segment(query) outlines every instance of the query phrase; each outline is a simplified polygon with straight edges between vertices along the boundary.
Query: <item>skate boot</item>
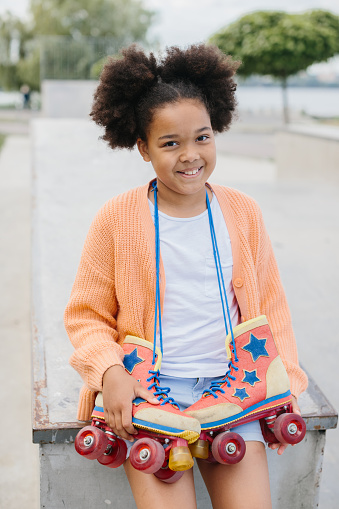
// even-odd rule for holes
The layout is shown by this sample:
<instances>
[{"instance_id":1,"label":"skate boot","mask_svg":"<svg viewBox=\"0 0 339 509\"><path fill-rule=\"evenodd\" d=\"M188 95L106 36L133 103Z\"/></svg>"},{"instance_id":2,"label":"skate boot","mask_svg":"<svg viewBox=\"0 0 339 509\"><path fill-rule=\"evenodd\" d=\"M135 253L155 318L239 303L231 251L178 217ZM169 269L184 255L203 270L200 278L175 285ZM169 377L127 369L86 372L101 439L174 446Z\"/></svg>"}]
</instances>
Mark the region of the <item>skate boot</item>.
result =
<instances>
[{"instance_id":1,"label":"skate boot","mask_svg":"<svg viewBox=\"0 0 339 509\"><path fill-rule=\"evenodd\" d=\"M187 414L199 420L202 432L200 438L191 448L192 455L206 459L211 458L210 447L214 458L221 463L235 463L241 460L245 453L245 444L241 436L227 430L233 427L259 419L266 442L299 443L305 435L305 423L299 415L292 413L292 400L288 376L277 350L273 336L265 316L260 316L235 327L232 335L228 334L226 340L226 350L230 360L229 370L221 381L213 382L200 400L185 410Z\"/></svg>"},{"instance_id":2,"label":"skate boot","mask_svg":"<svg viewBox=\"0 0 339 509\"><path fill-rule=\"evenodd\" d=\"M141 398L137 398L133 401L132 416L132 423L138 430L135 442L130 451L130 460L133 467L148 473L153 473L166 482L174 482L179 476L173 476L174 472L186 470L193 466L193 460L187 444L197 441L200 434L200 424L196 419L180 411L178 405L169 395L170 389L159 385L159 379L162 356L160 350L147 341L133 336L126 336L123 347L125 353L124 364L126 371L134 377L160 401L160 405L154 405ZM116 437L104 422L104 415L102 394L98 393L92 416L95 425L103 426L105 434L111 433L111 438L123 448L124 441Z\"/></svg>"}]
</instances>

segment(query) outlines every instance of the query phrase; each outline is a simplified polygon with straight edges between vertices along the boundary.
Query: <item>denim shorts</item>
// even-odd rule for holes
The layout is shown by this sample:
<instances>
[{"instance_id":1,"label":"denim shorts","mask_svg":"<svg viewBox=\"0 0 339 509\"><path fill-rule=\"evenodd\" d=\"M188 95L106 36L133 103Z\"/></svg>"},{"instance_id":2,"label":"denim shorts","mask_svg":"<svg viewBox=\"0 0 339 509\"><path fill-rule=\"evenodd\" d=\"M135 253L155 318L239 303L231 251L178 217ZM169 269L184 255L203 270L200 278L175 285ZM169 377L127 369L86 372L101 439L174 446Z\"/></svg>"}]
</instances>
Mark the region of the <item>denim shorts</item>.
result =
<instances>
[{"instance_id":1,"label":"denim shorts","mask_svg":"<svg viewBox=\"0 0 339 509\"><path fill-rule=\"evenodd\" d=\"M212 382L221 380L223 376L212 378L181 378L161 374L159 378L161 387L170 387L171 390L168 396L172 397L179 406L181 411L184 410L199 400L202 396L203 392L209 389ZM233 427L232 430L242 436L245 442L248 441L256 441L265 443L261 430L260 424L258 420L252 422ZM128 458L130 449L133 444L132 442L126 441L128 451L127 456Z\"/></svg>"}]
</instances>

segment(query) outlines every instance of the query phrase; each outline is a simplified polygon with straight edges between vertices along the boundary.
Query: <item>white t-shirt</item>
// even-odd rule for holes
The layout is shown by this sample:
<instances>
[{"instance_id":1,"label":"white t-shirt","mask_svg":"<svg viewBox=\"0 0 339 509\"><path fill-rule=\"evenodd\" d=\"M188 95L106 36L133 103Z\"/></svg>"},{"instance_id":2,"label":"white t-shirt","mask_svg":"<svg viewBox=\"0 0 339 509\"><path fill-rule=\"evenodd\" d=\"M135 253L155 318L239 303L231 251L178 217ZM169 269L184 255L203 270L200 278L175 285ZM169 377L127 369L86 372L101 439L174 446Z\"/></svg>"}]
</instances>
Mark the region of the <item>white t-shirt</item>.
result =
<instances>
[{"instance_id":1,"label":"white t-shirt","mask_svg":"<svg viewBox=\"0 0 339 509\"><path fill-rule=\"evenodd\" d=\"M197 216L188 218L171 217L159 211L160 250L165 272L166 284L162 317L163 347L163 359L161 367L161 374L186 378L221 376L226 373L228 365L225 344L226 333L210 231L208 210ZM232 324L233 327L239 324L240 320L239 310L232 283L233 258L230 238L223 215L215 195L212 196L211 207ZM154 205L149 201L150 209L154 220ZM159 347L159 334L157 344Z\"/></svg>"}]
</instances>

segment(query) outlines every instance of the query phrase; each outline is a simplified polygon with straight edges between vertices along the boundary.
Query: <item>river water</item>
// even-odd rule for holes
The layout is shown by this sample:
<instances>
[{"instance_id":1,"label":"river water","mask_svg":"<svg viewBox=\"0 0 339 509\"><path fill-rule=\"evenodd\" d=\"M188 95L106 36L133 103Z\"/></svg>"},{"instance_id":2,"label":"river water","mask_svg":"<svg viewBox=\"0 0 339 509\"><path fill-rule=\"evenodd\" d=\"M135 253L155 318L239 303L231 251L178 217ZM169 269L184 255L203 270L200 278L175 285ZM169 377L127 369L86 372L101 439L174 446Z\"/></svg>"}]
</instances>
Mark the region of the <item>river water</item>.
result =
<instances>
[{"instance_id":1,"label":"river water","mask_svg":"<svg viewBox=\"0 0 339 509\"><path fill-rule=\"evenodd\" d=\"M339 117L339 88L321 87L290 87L288 90L288 100L290 109L298 112L302 112L308 115L320 117ZM239 86L237 90L237 97L240 110L254 113L263 112L268 113L281 112L282 106L282 92L280 87L261 87ZM22 97L20 93L16 92L0 92L0 108L10 104L20 108L22 104Z\"/></svg>"},{"instance_id":2,"label":"river water","mask_svg":"<svg viewBox=\"0 0 339 509\"><path fill-rule=\"evenodd\" d=\"M294 111L298 112L302 112L308 115L320 117L339 117L339 88L321 87L289 87L287 92L289 108ZM239 109L254 112L279 112L282 108L282 91L280 87L244 87L239 86L237 90Z\"/></svg>"}]
</instances>

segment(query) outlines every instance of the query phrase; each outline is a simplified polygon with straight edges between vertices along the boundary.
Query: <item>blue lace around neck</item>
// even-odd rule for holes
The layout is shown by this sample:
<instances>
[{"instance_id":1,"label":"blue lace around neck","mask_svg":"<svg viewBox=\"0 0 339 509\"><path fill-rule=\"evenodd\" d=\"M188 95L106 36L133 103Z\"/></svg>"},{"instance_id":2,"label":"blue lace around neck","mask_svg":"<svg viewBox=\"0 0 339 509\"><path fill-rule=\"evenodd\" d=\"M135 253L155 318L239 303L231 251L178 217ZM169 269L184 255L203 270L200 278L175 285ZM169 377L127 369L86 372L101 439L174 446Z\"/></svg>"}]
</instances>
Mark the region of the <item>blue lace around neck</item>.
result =
<instances>
[{"instance_id":1,"label":"blue lace around neck","mask_svg":"<svg viewBox=\"0 0 339 509\"><path fill-rule=\"evenodd\" d=\"M231 334L231 348L233 355L229 365L229 369L224 378L218 382L212 382L211 386L204 394L208 394L212 395L216 398L218 397L217 392L225 392L220 386L226 383L230 386L229 380L236 379L231 375L232 367L236 372L238 369L232 362L238 362L229 307L220 258L214 225L209 197L206 189L206 200L213 251L218 280L219 290L225 327L226 335ZM157 196L158 191L157 186L157 181L152 181L152 192L154 192L154 215L155 237L156 271L156 285L155 308L154 330L153 357L152 363L155 364L156 355L157 329L159 324L159 337L161 354L163 354L163 341L161 315L160 288L160 239L159 214Z\"/></svg>"}]
</instances>

